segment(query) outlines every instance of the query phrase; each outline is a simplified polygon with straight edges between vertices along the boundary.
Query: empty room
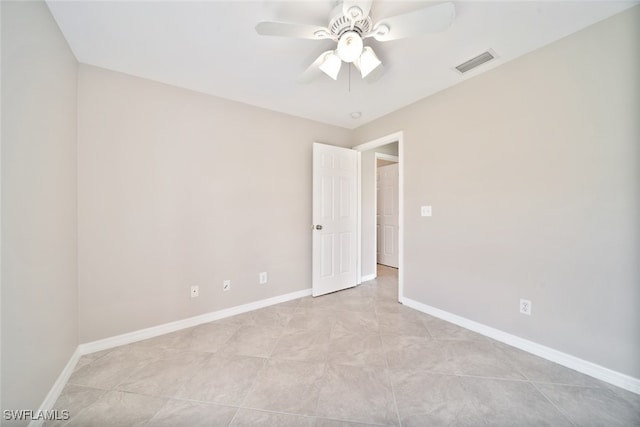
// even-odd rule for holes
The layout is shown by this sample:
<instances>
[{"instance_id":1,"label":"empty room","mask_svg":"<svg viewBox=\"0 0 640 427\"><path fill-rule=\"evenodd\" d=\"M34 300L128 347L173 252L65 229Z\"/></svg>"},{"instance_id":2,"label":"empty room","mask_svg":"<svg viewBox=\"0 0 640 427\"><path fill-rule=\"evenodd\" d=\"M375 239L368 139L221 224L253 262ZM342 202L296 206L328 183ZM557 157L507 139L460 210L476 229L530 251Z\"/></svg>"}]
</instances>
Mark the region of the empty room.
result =
<instances>
[{"instance_id":1,"label":"empty room","mask_svg":"<svg viewBox=\"0 0 640 427\"><path fill-rule=\"evenodd\" d=\"M392 1L388 0L230 1L1 1L1 182L0 403L3 426L640 426L640 130L640 1Z\"/></svg>"}]
</instances>

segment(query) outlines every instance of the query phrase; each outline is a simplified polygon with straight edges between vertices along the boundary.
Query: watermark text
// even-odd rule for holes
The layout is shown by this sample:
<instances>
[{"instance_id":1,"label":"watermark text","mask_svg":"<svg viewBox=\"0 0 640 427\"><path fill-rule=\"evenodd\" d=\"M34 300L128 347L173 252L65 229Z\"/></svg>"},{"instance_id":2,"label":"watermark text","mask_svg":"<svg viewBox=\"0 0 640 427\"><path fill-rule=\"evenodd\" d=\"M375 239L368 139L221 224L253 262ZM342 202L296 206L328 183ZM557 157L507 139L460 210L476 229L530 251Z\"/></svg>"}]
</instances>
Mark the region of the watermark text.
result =
<instances>
[{"instance_id":1,"label":"watermark text","mask_svg":"<svg viewBox=\"0 0 640 427\"><path fill-rule=\"evenodd\" d=\"M58 421L69 420L70 415L68 410L45 410L47 411L39 410L3 410L3 416L4 420L9 421L11 420L16 421L30 421L37 420Z\"/></svg>"}]
</instances>

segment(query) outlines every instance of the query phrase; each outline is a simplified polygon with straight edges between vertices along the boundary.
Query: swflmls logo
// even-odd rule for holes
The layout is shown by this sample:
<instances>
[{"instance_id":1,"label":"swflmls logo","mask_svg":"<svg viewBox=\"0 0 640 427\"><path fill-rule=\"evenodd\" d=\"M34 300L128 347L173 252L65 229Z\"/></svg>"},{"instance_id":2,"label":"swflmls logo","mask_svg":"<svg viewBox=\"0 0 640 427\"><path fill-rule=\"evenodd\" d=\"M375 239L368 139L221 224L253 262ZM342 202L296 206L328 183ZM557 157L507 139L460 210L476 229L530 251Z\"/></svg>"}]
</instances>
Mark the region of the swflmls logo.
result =
<instances>
[{"instance_id":1,"label":"swflmls logo","mask_svg":"<svg viewBox=\"0 0 640 427\"><path fill-rule=\"evenodd\" d=\"M68 420L70 416L68 410L50 410L44 411L40 410L36 411L32 410L4 410L3 413L4 420L14 420L18 421L25 420L38 420L57 421Z\"/></svg>"}]
</instances>

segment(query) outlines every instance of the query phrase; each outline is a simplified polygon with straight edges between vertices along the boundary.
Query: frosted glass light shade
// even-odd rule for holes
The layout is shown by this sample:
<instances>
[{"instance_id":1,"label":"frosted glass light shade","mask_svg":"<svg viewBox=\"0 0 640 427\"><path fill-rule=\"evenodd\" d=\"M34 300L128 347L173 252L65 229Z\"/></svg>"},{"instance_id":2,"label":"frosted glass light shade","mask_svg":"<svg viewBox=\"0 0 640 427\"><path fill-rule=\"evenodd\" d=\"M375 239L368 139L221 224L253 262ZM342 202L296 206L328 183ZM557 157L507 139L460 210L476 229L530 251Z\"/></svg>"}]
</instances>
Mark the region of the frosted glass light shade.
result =
<instances>
[{"instance_id":1,"label":"frosted glass light shade","mask_svg":"<svg viewBox=\"0 0 640 427\"><path fill-rule=\"evenodd\" d=\"M326 74L333 79L336 80L341 67L342 61L335 53L331 52L326 55L324 61L319 65L320 70Z\"/></svg>"},{"instance_id":2,"label":"frosted glass light shade","mask_svg":"<svg viewBox=\"0 0 640 427\"><path fill-rule=\"evenodd\" d=\"M364 49L361 56L356 60L356 64L361 73L362 78L364 78L380 65L381 61L377 57L375 53L372 48L367 46Z\"/></svg>"},{"instance_id":3,"label":"frosted glass light shade","mask_svg":"<svg viewBox=\"0 0 640 427\"><path fill-rule=\"evenodd\" d=\"M362 53L363 49L363 43L362 39L358 33L354 31L346 31L340 38L338 42L337 51L337 55L345 62L349 63L354 61L358 59Z\"/></svg>"}]
</instances>

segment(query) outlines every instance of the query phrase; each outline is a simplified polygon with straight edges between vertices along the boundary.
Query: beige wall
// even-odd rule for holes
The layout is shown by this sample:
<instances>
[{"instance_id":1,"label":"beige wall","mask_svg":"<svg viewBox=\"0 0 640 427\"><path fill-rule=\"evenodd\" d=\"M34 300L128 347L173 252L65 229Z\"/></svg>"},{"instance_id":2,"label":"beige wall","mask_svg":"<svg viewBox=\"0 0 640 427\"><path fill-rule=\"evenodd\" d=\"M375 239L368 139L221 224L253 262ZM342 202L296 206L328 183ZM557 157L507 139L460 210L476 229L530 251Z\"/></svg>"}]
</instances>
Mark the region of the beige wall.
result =
<instances>
[{"instance_id":1,"label":"beige wall","mask_svg":"<svg viewBox=\"0 0 640 427\"><path fill-rule=\"evenodd\" d=\"M2 7L2 245L2 409L37 409L78 345L76 222L76 91L77 63L43 2L3 2Z\"/></svg>"},{"instance_id":2,"label":"beige wall","mask_svg":"<svg viewBox=\"0 0 640 427\"><path fill-rule=\"evenodd\" d=\"M355 131L355 143L362 143L403 129L405 145L405 293L406 297L531 340L640 379L640 365L640 213L640 6L628 11L362 127ZM533 300L531 318L518 313L519 297ZM419 217L419 205L433 204L433 218Z\"/></svg>"},{"instance_id":3,"label":"beige wall","mask_svg":"<svg viewBox=\"0 0 640 427\"><path fill-rule=\"evenodd\" d=\"M78 196L79 236L80 342L86 342L292 292L309 289L311 274L311 149L313 141L352 146L349 131L81 64L79 75L79 192ZM258 273L268 271L269 284L258 285ZM189 298L190 285L200 286L200 297ZM232 280L231 291L222 292L223 279Z\"/></svg>"}]
</instances>

